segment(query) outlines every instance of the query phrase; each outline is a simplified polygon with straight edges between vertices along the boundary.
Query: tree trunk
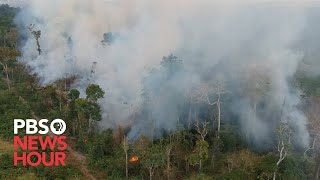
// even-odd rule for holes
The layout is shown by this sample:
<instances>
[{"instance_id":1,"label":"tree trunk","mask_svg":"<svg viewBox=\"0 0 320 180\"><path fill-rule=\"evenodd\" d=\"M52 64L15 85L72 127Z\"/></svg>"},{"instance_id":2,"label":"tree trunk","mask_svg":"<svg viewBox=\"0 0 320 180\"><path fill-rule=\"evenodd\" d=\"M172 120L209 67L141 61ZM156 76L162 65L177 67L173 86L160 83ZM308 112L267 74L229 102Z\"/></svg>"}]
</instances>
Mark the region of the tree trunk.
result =
<instances>
[{"instance_id":1,"label":"tree trunk","mask_svg":"<svg viewBox=\"0 0 320 180\"><path fill-rule=\"evenodd\" d=\"M153 145L154 133L154 122L152 114L152 112L149 112L149 116L148 114L149 118L150 126L150 130L151 142Z\"/></svg>"},{"instance_id":2,"label":"tree trunk","mask_svg":"<svg viewBox=\"0 0 320 180\"><path fill-rule=\"evenodd\" d=\"M192 117L191 104L191 100L190 103L189 108L188 121L188 131L191 127L191 123L192 119L191 115Z\"/></svg>"},{"instance_id":3,"label":"tree trunk","mask_svg":"<svg viewBox=\"0 0 320 180\"><path fill-rule=\"evenodd\" d=\"M215 165L214 162L215 156L213 155L212 154L211 161L211 165L213 169Z\"/></svg>"},{"instance_id":4,"label":"tree trunk","mask_svg":"<svg viewBox=\"0 0 320 180\"><path fill-rule=\"evenodd\" d=\"M65 90L63 91L67 92L67 79L68 77L66 75L65 84Z\"/></svg>"},{"instance_id":5,"label":"tree trunk","mask_svg":"<svg viewBox=\"0 0 320 180\"><path fill-rule=\"evenodd\" d=\"M152 172L152 167L149 167L149 180L152 180L153 173Z\"/></svg>"},{"instance_id":6,"label":"tree trunk","mask_svg":"<svg viewBox=\"0 0 320 180\"><path fill-rule=\"evenodd\" d=\"M219 135L221 127L221 114L220 99L220 95L219 93L218 97L219 95L217 103L218 113L218 138L219 136Z\"/></svg>"},{"instance_id":7,"label":"tree trunk","mask_svg":"<svg viewBox=\"0 0 320 180\"><path fill-rule=\"evenodd\" d=\"M190 162L186 161L186 173L190 172L189 171L189 163Z\"/></svg>"},{"instance_id":8,"label":"tree trunk","mask_svg":"<svg viewBox=\"0 0 320 180\"><path fill-rule=\"evenodd\" d=\"M61 113L62 110L62 92L60 92L59 101L59 107Z\"/></svg>"},{"instance_id":9,"label":"tree trunk","mask_svg":"<svg viewBox=\"0 0 320 180\"><path fill-rule=\"evenodd\" d=\"M91 113L89 116L88 130L89 133L91 130Z\"/></svg>"},{"instance_id":10,"label":"tree trunk","mask_svg":"<svg viewBox=\"0 0 320 180\"><path fill-rule=\"evenodd\" d=\"M314 178L312 179L317 180L319 180L320 172L320 154L319 157L317 159L315 170L314 174Z\"/></svg>"},{"instance_id":11,"label":"tree trunk","mask_svg":"<svg viewBox=\"0 0 320 180\"><path fill-rule=\"evenodd\" d=\"M7 82L8 88L10 92L11 87L10 86L9 74L7 64L6 65L6 70L5 68Z\"/></svg>"},{"instance_id":12,"label":"tree trunk","mask_svg":"<svg viewBox=\"0 0 320 180\"><path fill-rule=\"evenodd\" d=\"M0 63L3 67L3 69L6 74L6 82L9 90L9 92L11 88L10 85L9 74L8 69L8 65L5 63L1 63L0 61Z\"/></svg>"},{"instance_id":13,"label":"tree trunk","mask_svg":"<svg viewBox=\"0 0 320 180\"><path fill-rule=\"evenodd\" d=\"M170 169L171 171L170 162L171 148L170 146L167 150L167 154L166 152L167 158L167 179L169 180L170 178Z\"/></svg>"},{"instance_id":14,"label":"tree trunk","mask_svg":"<svg viewBox=\"0 0 320 180\"><path fill-rule=\"evenodd\" d=\"M257 116L257 103L254 104L254 109L253 114L254 112L253 117L253 123L252 121L253 125L253 129L255 127Z\"/></svg>"},{"instance_id":15,"label":"tree trunk","mask_svg":"<svg viewBox=\"0 0 320 180\"><path fill-rule=\"evenodd\" d=\"M78 119L77 117L78 124L77 122L78 126L78 130L81 130L81 118L79 113L77 113Z\"/></svg>"},{"instance_id":16,"label":"tree trunk","mask_svg":"<svg viewBox=\"0 0 320 180\"><path fill-rule=\"evenodd\" d=\"M41 50L40 46L39 39L36 39L38 49L37 47L37 50L40 56L41 54Z\"/></svg>"},{"instance_id":17,"label":"tree trunk","mask_svg":"<svg viewBox=\"0 0 320 180\"><path fill-rule=\"evenodd\" d=\"M126 179L128 179L128 155L127 151L125 151L126 165Z\"/></svg>"}]
</instances>

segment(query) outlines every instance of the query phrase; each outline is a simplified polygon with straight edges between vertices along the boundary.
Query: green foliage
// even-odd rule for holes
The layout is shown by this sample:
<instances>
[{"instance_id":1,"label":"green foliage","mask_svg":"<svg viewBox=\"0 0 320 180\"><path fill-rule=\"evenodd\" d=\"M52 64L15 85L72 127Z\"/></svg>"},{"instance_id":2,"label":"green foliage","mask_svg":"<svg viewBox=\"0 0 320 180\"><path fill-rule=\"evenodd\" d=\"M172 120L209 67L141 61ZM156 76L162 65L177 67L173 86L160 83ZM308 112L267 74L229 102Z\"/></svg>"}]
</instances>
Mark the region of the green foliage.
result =
<instances>
[{"instance_id":1,"label":"green foliage","mask_svg":"<svg viewBox=\"0 0 320 180\"><path fill-rule=\"evenodd\" d=\"M199 158L203 161L204 161L208 159L208 151L209 145L206 141L202 140L198 140L196 144L197 150L197 154L198 152Z\"/></svg>"},{"instance_id":2,"label":"green foliage","mask_svg":"<svg viewBox=\"0 0 320 180\"><path fill-rule=\"evenodd\" d=\"M15 167L13 164L13 155L11 154L3 154L1 155L0 156L0 179L16 179L21 175L25 173L35 173L36 177L50 179L70 179L70 177L73 177L77 175L79 176L81 174L79 170L70 165L64 166L58 166L46 167L42 165L40 165L36 167Z\"/></svg>"},{"instance_id":3,"label":"green foliage","mask_svg":"<svg viewBox=\"0 0 320 180\"><path fill-rule=\"evenodd\" d=\"M164 160L164 153L162 148L159 144L155 144L150 147L145 151L143 151L141 159L141 165L147 169L150 167L154 168L158 168L164 165L165 161Z\"/></svg>"},{"instance_id":4,"label":"green foliage","mask_svg":"<svg viewBox=\"0 0 320 180\"><path fill-rule=\"evenodd\" d=\"M248 172L243 171L245 170L239 169L235 169L237 170L231 171L231 172L226 174L226 175L219 177L219 179L224 180L237 180L250 179L247 173Z\"/></svg>"},{"instance_id":5,"label":"green foliage","mask_svg":"<svg viewBox=\"0 0 320 180\"><path fill-rule=\"evenodd\" d=\"M87 87L86 92L87 98L88 100L96 102L99 99L104 97L105 92L101 89L99 85L91 84Z\"/></svg>"},{"instance_id":6,"label":"green foliage","mask_svg":"<svg viewBox=\"0 0 320 180\"><path fill-rule=\"evenodd\" d=\"M31 117L30 109L29 105L24 103L20 98L13 93L8 91L3 91L5 92L0 93L0 105L1 103L0 110L0 117L1 121L0 126L1 130L0 133L0 137L4 138L5 139L12 139L13 137L13 120L17 118L22 118L22 119Z\"/></svg>"},{"instance_id":7,"label":"green foliage","mask_svg":"<svg viewBox=\"0 0 320 180\"><path fill-rule=\"evenodd\" d=\"M69 100L69 110L68 115L71 126L78 132L73 132L74 136L76 134L80 134L85 135L82 133L87 133L92 131L94 127L95 121L99 121L102 120L101 109L101 108L97 102L98 99L103 97L104 95L104 91L97 85L92 84L87 87L86 94L87 92L87 99L79 98L80 92L74 89L73 89L69 92L68 96Z\"/></svg>"},{"instance_id":8,"label":"green foliage","mask_svg":"<svg viewBox=\"0 0 320 180\"><path fill-rule=\"evenodd\" d=\"M212 180L215 179L211 176L207 175L203 173L198 173L193 175L188 179L193 180Z\"/></svg>"},{"instance_id":9,"label":"green foliage","mask_svg":"<svg viewBox=\"0 0 320 180\"><path fill-rule=\"evenodd\" d=\"M15 16L19 9L11 7L10 6L6 4L2 4L1 6L0 4L0 17L8 17L13 18ZM12 18L7 25L6 23L4 26L7 27L12 24L13 20L12 22Z\"/></svg>"},{"instance_id":10,"label":"green foliage","mask_svg":"<svg viewBox=\"0 0 320 180\"><path fill-rule=\"evenodd\" d=\"M0 154L0 179L12 179L16 178L17 175L23 173L23 169L25 168L18 168L14 167L13 162L13 155L12 153L8 154L7 153L5 154Z\"/></svg>"},{"instance_id":11,"label":"green foliage","mask_svg":"<svg viewBox=\"0 0 320 180\"><path fill-rule=\"evenodd\" d=\"M124 153L120 146L116 144L113 134L112 130L109 129L94 135L88 139L87 143L81 143L85 144L89 157L89 165L92 170L99 170L103 171L107 173L108 178L113 179L123 179L125 176L125 165L124 167L125 162Z\"/></svg>"},{"instance_id":12,"label":"green foliage","mask_svg":"<svg viewBox=\"0 0 320 180\"><path fill-rule=\"evenodd\" d=\"M271 179L273 177L273 173L277 170L276 161L277 163L278 159L275 155L270 153L270 154L265 155L260 162L256 167L256 171L258 175L258 179Z\"/></svg>"},{"instance_id":13,"label":"green foliage","mask_svg":"<svg viewBox=\"0 0 320 180\"><path fill-rule=\"evenodd\" d=\"M309 179L313 176L308 177L308 172L307 174L305 173L309 170L305 168L308 167L308 164L305 160L304 162L304 158L299 157L295 156L289 156L281 163L279 168L280 178L284 180L288 179L293 180L304 180ZM310 171L309 173L311 173Z\"/></svg>"},{"instance_id":14,"label":"green foliage","mask_svg":"<svg viewBox=\"0 0 320 180\"><path fill-rule=\"evenodd\" d=\"M7 5L0 5L0 46L15 47L15 45L12 45L17 43L18 33L14 26L13 21L13 20L19 9L11 7L10 7Z\"/></svg>"},{"instance_id":15,"label":"green foliage","mask_svg":"<svg viewBox=\"0 0 320 180\"><path fill-rule=\"evenodd\" d=\"M163 150L161 145L159 144L155 144L153 145L141 153L141 164L143 169L144 169L149 172L149 177L152 176L153 176L155 170L161 168L165 165L165 159L164 150Z\"/></svg>"},{"instance_id":16,"label":"green foliage","mask_svg":"<svg viewBox=\"0 0 320 180\"><path fill-rule=\"evenodd\" d=\"M74 120L77 116L75 102L79 97L79 92L76 90L71 90L69 94L57 86L57 83L43 87L39 87L38 80L35 76L31 74L28 68L20 64L16 61L16 57L21 55L16 49L18 35L17 31L12 24L12 20L17 10L1 4L0 9L0 58L0 117L1 121L0 126L0 139L3 139L12 141L13 137L13 120L17 118L26 119L42 117L50 120L57 118L65 119L68 127L73 127L75 121L68 120L69 118ZM13 154L0 152L0 179L24 179L28 178L37 179L70 179L74 177L80 177L80 170L71 163L67 163L67 166L61 166L45 167L41 165L37 167L13 167ZM104 92L99 91L96 85L88 92L88 100L85 99L84 116L92 116L92 120L101 120L100 107L96 102L97 98L103 97ZM98 155L104 156L111 152L110 147L113 141L112 133L108 132L109 137L102 132L101 137L92 142L90 146L86 146L88 152ZM81 132L83 141L88 139L87 134ZM7 74L10 82L11 89L8 91L7 82ZM73 102L68 104L68 97ZM100 152L101 148L108 152ZM25 174L25 176L20 175Z\"/></svg>"},{"instance_id":17,"label":"green foliage","mask_svg":"<svg viewBox=\"0 0 320 180\"><path fill-rule=\"evenodd\" d=\"M224 126L224 127L220 132L219 136L221 140L223 145L222 146L222 152L232 152L242 148L246 146L245 145L242 139L240 134L236 128L232 126Z\"/></svg>"},{"instance_id":18,"label":"green foliage","mask_svg":"<svg viewBox=\"0 0 320 180\"><path fill-rule=\"evenodd\" d=\"M104 156L112 156L114 151L116 147L116 143L113 135L113 131L110 129L108 129L96 135L89 140L89 153L93 160L94 159L98 159Z\"/></svg>"},{"instance_id":19,"label":"green foliage","mask_svg":"<svg viewBox=\"0 0 320 180\"><path fill-rule=\"evenodd\" d=\"M86 119L91 118L93 120L100 121L102 119L101 112L101 108L97 103L88 101L84 99L78 98L75 103L76 107L76 111L77 109L78 113L81 113Z\"/></svg>"},{"instance_id":20,"label":"green foliage","mask_svg":"<svg viewBox=\"0 0 320 180\"><path fill-rule=\"evenodd\" d=\"M5 47L0 47L0 60L3 60L7 58L13 60L17 57L21 55L22 54L18 51L17 50Z\"/></svg>"},{"instance_id":21,"label":"green foliage","mask_svg":"<svg viewBox=\"0 0 320 180\"><path fill-rule=\"evenodd\" d=\"M35 173L36 176L41 178L52 179L57 179L66 180L71 178L72 177L78 176L81 174L80 171L71 165L69 164L65 165L67 166L55 166L47 167L43 165L40 165L36 167L31 167L30 170Z\"/></svg>"},{"instance_id":22,"label":"green foliage","mask_svg":"<svg viewBox=\"0 0 320 180\"><path fill-rule=\"evenodd\" d=\"M315 96L320 97L320 76L301 76L297 78L297 83L300 89L304 92L306 96L310 97L311 96Z\"/></svg>"},{"instance_id":23,"label":"green foliage","mask_svg":"<svg viewBox=\"0 0 320 180\"><path fill-rule=\"evenodd\" d=\"M70 90L70 91L68 95L68 99L69 98L71 102L72 100L72 102L79 98L80 94L80 92L78 90L74 89Z\"/></svg>"},{"instance_id":24,"label":"green foliage","mask_svg":"<svg viewBox=\"0 0 320 180\"><path fill-rule=\"evenodd\" d=\"M13 133L13 119L18 118L25 119L37 116L51 119L59 117L66 120L71 136L76 139L76 145L77 149L87 155L89 166L93 171L101 171L106 173L108 179L125 179L125 156L120 142L116 141L113 130L98 131L93 122L101 120L101 106L96 102L106 94L99 85L91 84L86 88L86 98L80 98L80 91L73 89L67 92L55 84L44 87L39 87L37 78L31 74L29 70L17 63L15 58L21 54L15 50L14 45L18 37L17 31L12 24L12 20L17 10L4 5L0 8L0 45L5 47L0 48L0 56L1 62L6 64L10 70L10 81L12 88L9 92L3 73L0 80L0 138L12 140ZM277 168L276 163L278 158L274 152L267 154L257 154L248 149L244 149L245 145L238 129L229 125L227 120L220 131L219 139L210 137L199 139L193 131L179 129L160 140L152 140L143 136L136 140L131 140L128 152L129 158L134 155L140 157L137 162L129 163L129 179L145 179L151 175L156 179L167 179L168 174L174 179L206 180L215 179L272 179L273 174L277 169L277 176L281 179L312 179L314 164L303 159L300 152L289 154ZM19 175L26 173L33 173L37 178L48 179L68 179L81 175L80 170L72 165L55 167L13 167L13 153L0 153L0 179L17 179ZM172 54L163 58L158 69L153 69L144 82L144 96L150 100L155 96L161 97L167 94L167 89L173 85L172 80L184 72L182 61ZM320 77L309 77L303 76L297 79L299 86L307 96L320 96ZM184 96L178 91L169 96L176 99L180 104L184 104ZM168 155L168 147L172 149ZM203 166L200 172L198 166ZM195 167L189 167L190 163Z\"/></svg>"}]
</instances>

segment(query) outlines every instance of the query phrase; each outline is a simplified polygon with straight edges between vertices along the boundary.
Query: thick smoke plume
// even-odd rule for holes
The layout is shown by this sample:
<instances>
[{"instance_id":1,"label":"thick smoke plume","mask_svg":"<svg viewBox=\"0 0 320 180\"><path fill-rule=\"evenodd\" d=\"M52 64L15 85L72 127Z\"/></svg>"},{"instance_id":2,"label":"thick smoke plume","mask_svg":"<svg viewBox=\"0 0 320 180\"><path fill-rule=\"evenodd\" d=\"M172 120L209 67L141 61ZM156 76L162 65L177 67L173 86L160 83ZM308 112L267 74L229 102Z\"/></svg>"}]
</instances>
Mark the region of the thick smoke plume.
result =
<instances>
[{"instance_id":1,"label":"thick smoke plume","mask_svg":"<svg viewBox=\"0 0 320 180\"><path fill-rule=\"evenodd\" d=\"M312 2L298 3L302 1L275 2L267 1L241 1L185 0L43 0L30 0L25 2L15 21L25 37L22 48L23 56L20 61L29 65L40 78L43 85L75 74L80 77L73 87L83 90L90 80L97 83L107 92L105 98L100 102L104 110L102 126L114 128L120 125L132 127L129 133L130 139L142 134L150 135L149 130L154 129L152 136L159 136L163 129L168 130L175 129L178 121L187 121L180 116L182 107L189 103L190 94L204 83L222 79L226 84L226 93L232 98L228 100L228 107L222 106L223 114L233 114L234 119L251 142L261 145L271 139L280 120L288 122L294 127L297 142L304 146L308 143L308 134L306 130L306 118L298 109L299 95L289 84L305 54L305 49L298 48L297 43L301 42L310 20L307 7ZM164 70L160 63L163 56L175 55L183 67L166 79L161 75ZM38 55L36 42L28 28L30 24L34 24L34 30L41 30L40 42L42 53ZM248 118L252 110L256 112L253 122ZM231 117L224 115L222 121L230 121ZM145 95L146 89L151 89L152 93ZM95 61L94 75L90 72ZM280 118L281 110L285 115ZM156 71L153 76L150 75L152 71Z\"/></svg>"}]
</instances>

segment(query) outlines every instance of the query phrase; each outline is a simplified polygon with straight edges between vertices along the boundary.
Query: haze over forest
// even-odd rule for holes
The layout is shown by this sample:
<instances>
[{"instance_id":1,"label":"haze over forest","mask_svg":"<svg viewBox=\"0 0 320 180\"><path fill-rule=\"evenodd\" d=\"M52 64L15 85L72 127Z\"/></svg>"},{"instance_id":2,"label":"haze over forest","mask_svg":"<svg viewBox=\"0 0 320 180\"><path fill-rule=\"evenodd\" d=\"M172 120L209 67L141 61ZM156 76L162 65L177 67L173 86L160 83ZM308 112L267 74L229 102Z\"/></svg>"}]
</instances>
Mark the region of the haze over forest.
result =
<instances>
[{"instance_id":1,"label":"haze over forest","mask_svg":"<svg viewBox=\"0 0 320 180\"><path fill-rule=\"evenodd\" d=\"M16 115L51 118L61 118L67 121L68 133L76 151L87 157L87 163L96 169L90 170L92 178L132 179L319 179L320 169L319 149L320 123L320 33L320 4L314 1L262 1L178 0L54 0L5 1L15 8L3 5L0 14L2 79L0 101L6 103L13 97L12 107L21 100L31 104L20 114L4 114L5 124L10 123ZM138 163L129 161L127 157L139 157ZM3 139L7 140L11 135L3 133ZM8 111L9 105L3 106L2 111ZM83 177L90 176L80 170ZM110 170L110 164L117 164Z\"/></svg>"}]
</instances>

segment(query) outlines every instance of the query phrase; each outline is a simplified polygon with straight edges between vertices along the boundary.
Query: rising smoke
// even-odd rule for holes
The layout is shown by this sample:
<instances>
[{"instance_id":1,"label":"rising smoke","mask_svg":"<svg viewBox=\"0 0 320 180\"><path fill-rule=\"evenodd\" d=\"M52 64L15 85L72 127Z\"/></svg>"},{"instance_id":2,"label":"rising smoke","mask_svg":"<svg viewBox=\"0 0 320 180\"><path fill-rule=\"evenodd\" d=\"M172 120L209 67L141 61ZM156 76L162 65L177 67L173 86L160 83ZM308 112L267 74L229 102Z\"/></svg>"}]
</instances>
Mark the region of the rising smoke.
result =
<instances>
[{"instance_id":1,"label":"rising smoke","mask_svg":"<svg viewBox=\"0 0 320 180\"><path fill-rule=\"evenodd\" d=\"M223 107L222 111L234 114L243 132L249 140L259 145L271 139L280 120L279 116L281 108L285 112L284 121L288 121L295 129L296 139L303 146L308 144L308 134L306 128L306 117L298 110L299 94L288 84L305 54L303 48L296 48L308 26L309 18L307 4L296 1L281 2L257 1L260 3L216 0L67 0L30 0L25 3L16 19L16 23L26 38L21 48L23 55L20 61L29 65L40 78L43 85L49 84L59 79L74 75L81 76L73 87L83 90L88 83L93 62L96 62L94 77L90 80L100 85L106 92L106 96L100 103L104 111L101 126L114 128L118 125L131 126L130 138L135 138L140 134L151 135L146 132L153 125L156 136L160 134L162 129L175 129L178 122L188 118L180 118L180 107L189 102L188 93L200 84L213 81L220 75L226 83L227 93L232 97L227 107ZM160 62L163 56L167 56L172 53L182 60L183 69L165 82L161 76ZM29 24L35 24L34 28L41 31L40 43L43 54L38 54L35 40L28 30ZM143 93L146 88L156 89L157 94L148 94L154 103L146 103ZM252 110L256 111L253 123L248 116ZM151 69L156 69L157 74L149 78ZM108 44L108 35L116 34ZM146 110L152 117L143 115ZM228 120L226 115L222 120ZM282 108L284 103L286 108Z\"/></svg>"}]
</instances>

